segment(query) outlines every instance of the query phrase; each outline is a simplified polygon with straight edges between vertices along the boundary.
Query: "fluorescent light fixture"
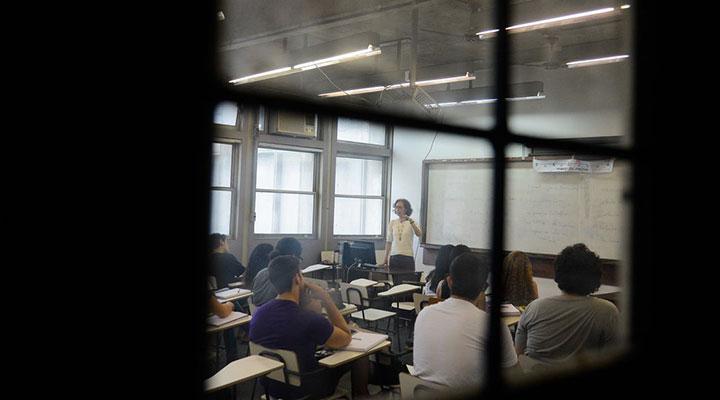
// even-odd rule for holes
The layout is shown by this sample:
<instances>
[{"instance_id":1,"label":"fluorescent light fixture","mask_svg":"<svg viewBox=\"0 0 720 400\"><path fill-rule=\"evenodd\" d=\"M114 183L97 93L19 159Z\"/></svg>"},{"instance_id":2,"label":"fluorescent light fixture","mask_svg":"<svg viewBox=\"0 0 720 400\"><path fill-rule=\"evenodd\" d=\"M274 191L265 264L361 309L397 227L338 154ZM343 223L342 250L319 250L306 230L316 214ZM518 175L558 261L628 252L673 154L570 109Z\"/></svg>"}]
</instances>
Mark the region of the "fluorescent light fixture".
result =
<instances>
[{"instance_id":1,"label":"fluorescent light fixture","mask_svg":"<svg viewBox=\"0 0 720 400\"><path fill-rule=\"evenodd\" d=\"M374 86L376 87L361 88L335 92L319 94L320 97L325 97L327 98L344 96L349 95L353 95L367 93L379 92L384 90L386 88L383 86Z\"/></svg>"},{"instance_id":2,"label":"fluorescent light fixture","mask_svg":"<svg viewBox=\"0 0 720 400\"><path fill-rule=\"evenodd\" d=\"M573 68L604 64L611 63L619 62L629 57L628 55L617 55L619 56L614 56L592 59L575 61L566 63L567 68Z\"/></svg>"},{"instance_id":3,"label":"fluorescent light fixture","mask_svg":"<svg viewBox=\"0 0 720 400\"><path fill-rule=\"evenodd\" d=\"M327 66L358 59L375 55L381 54L381 48L374 48L371 44L365 49L351 52L323 59L303 63L293 66L293 69L307 70L314 69L314 68Z\"/></svg>"},{"instance_id":4,"label":"fluorescent light fixture","mask_svg":"<svg viewBox=\"0 0 720 400\"><path fill-rule=\"evenodd\" d=\"M608 13L614 11L616 8L609 7L590 11L573 14L557 17L536 21L524 23L505 28L508 32L521 32L555 26L581 22L590 19L595 16ZM498 29L493 29L476 33L480 39L483 39L492 36L500 30Z\"/></svg>"},{"instance_id":5,"label":"fluorescent light fixture","mask_svg":"<svg viewBox=\"0 0 720 400\"><path fill-rule=\"evenodd\" d=\"M482 99L468 100L457 102L445 102L434 104L425 104L425 107L435 108L438 107L450 107L467 105L471 105L488 104L496 102L498 100L495 98L491 98L489 99ZM538 95L534 96L514 97L506 98L507 101L513 101L536 100L543 99L547 96L539 92Z\"/></svg>"},{"instance_id":6,"label":"fluorescent light fixture","mask_svg":"<svg viewBox=\"0 0 720 400\"><path fill-rule=\"evenodd\" d=\"M404 83L394 84L386 86L378 86L346 90L342 91L318 94L321 97L327 97L325 98L367 93L380 92L384 90L390 90L411 87L409 82ZM416 81L416 86L428 86L458 82L467 81L476 79L476 77L468 72L465 75L452 77L433 79L432 80Z\"/></svg>"},{"instance_id":7,"label":"fluorescent light fixture","mask_svg":"<svg viewBox=\"0 0 720 400\"><path fill-rule=\"evenodd\" d=\"M442 84L457 82L467 81L476 79L474 75L470 75L467 71L464 76L460 76L444 78L435 79L431 80L417 81L414 83L418 86L428 86Z\"/></svg>"},{"instance_id":8,"label":"fluorescent light fixture","mask_svg":"<svg viewBox=\"0 0 720 400\"><path fill-rule=\"evenodd\" d=\"M627 9L631 7L632 6L625 4L627 5L623 5L619 8L623 9Z\"/></svg>"},{"instance_id":9,"label":"fluorescent light fixture","mask_svg":"<svg viewBox=\"0 0 720 400\"><path fill-rule=\"evenodd\" d=\"M381 49L369 45L364 49L335 56L298 64L292 67L286 67L272 70L235 79L228 81L232 84L243 84L262 80L291 74L326 66L355 60L367 57L381 54Z\"/></svg>"},{"instance_id":10,"label":"fluorescent light fixture","mask_svg":"<svg viewBox=\"0 0 720 400\"><path fill-rule=\"evenodd\" d=\"M242 84L256 81L270 78L285 75L292 73L290 67L286 67L277 69L256 74L243 77L229 81L229 83L236 84Z\"/></svg>"}]
</instances>

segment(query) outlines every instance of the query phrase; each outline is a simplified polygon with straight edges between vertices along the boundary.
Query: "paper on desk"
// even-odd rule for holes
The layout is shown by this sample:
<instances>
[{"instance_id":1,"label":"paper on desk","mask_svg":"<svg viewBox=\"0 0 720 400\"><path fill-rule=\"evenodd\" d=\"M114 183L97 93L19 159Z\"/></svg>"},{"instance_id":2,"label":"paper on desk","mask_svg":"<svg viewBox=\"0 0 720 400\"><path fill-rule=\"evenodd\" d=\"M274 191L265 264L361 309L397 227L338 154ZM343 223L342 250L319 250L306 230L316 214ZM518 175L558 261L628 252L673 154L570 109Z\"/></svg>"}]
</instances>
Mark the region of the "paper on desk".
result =
<instances>
[{"instance_id":1,"label":"paper on desk","mask_svg":"<svg viewBox=\"0 0 720 400\"><path fill-rule=\"evenodd\" d=\"M241 312L233 311L231 314L224 318L221 318L215 315L208 317L207 322L209 325L218 326L223 325L230 322L247 316L247 314Z\"/></svg>"},{"instance_id":2,"label":"paper on desk","mask_svg":"<svg viewBox=\"0 0 720 400\"><path fill-rule=\"evenodd\" d=\"M388 339L387 335L362 331L358 331L353 333L351 343L341 349L345 350L364 352L369 350Z\"/></svg>"},{"instance_id":3,"label":"paper on desk","mask_svg":"<svg viewBox=\"0 0 720 400\"><path fill-rule=\"evenodd\" d=\"M238 296L242 294L250 293L251 291L247 289L236 288L232 289L225 290L219 291L214 293L218 298L225 299L232 297Z\"/></svg>"}]
</instances>

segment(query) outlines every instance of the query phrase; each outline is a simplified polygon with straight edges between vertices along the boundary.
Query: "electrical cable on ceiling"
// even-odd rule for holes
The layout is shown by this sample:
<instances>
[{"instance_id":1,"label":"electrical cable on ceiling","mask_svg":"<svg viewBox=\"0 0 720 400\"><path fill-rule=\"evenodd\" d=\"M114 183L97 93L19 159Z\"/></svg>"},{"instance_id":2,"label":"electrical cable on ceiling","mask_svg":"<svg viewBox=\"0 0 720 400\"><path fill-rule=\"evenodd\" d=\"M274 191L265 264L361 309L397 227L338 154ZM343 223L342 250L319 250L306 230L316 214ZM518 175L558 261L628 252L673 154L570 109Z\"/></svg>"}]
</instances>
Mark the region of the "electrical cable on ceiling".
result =
<instances>
[{"instance_id":1,"label":"electrical cable on ceiling","mask_svg":"<svg viewBox=\"0 0 720 400\"><path fill-rule=\"evenodd\" d=\"M323 71L321 67L318 66L316 69L320 72L321 72L324 77L337 89L345 94L345 95L350 96L350 94L348 93L333 82L327 74ZM360 99L369 104L373 104L363 97L359 97Z\"/></svg>"}]
</instances>

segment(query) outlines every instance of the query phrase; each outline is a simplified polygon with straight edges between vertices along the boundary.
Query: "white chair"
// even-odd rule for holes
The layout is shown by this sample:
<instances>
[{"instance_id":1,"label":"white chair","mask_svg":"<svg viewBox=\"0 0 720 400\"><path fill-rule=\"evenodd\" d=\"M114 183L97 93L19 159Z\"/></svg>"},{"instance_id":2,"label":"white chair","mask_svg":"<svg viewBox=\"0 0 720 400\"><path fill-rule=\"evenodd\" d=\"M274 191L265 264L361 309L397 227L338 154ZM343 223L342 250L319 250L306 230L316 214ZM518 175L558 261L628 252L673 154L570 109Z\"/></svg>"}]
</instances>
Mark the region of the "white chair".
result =
<instances>
[{"instance_id":1,"label":"white chair","mask_svg":"<svg viewBox=\"0 0 720 400\"><path fill-rule=\"evenodd\" d=\"M431 382L419 378L403 372L399 374L401 400L426 399L443 399L448 397L447 394L443 394L443 391L447 391L447 387Z\"/></svg>"},{"instance_id":2,"label":"white chair","mask_svg":"<svg viewBox=\"0 0 720 400\"><path fill-rule=\"evenodd\" d=\"M394 318L398 315L394 312L382 310L370 307L370 300L368 297L367 287L359 286L344 282L340 282L340 289L342 298L345 303L355 304L360 309L357 312L350 314L351 318L364 321L370 323L375 323L375 329L377 330L379 321L387 319L386 332L392 332L389 328L390 320Z\"/></svg>"},{"instance_id":3,"label":"white chair","mask_svg":"<svg viewBox=\"0 0 720 400\"><path fill-rule=\"evenodd\" d=\"M249 310L251 315L255 314L255 310L257 309L257 306L254 304L252 295L251 296L247 298L247 299Z\"/></svg>"},{"instance_id":4,"label":"white chair","mask_svg":"<svg viewBox=\"0 0 720 400\"><path fill-rule=\"evenodd\" d=\"M421 294L422 293L413 293L413 303L416 315L426 306L430 304L429 303L430 296Z\"/></svg>"},{"instance_id":5,"label":"white chair","mask_svg":"<svg viewBox=\"0 0 720 400\"><path fill-rule=\"evenodd\" d=\"M312 371L304 372L300 372L298 359L295 352L288 350L268 348L250 341L250 353L253 355L258 355L284 363L284 367L267 374L266 377L295 387L301 387L303 378L322 371L322 367ZM352 397L346 391L338 387L332 395L323 399L326 400L337 399L343 397L348 398ZM274 397L268 396L271 400Z\"/></svg>"}]
</instances>

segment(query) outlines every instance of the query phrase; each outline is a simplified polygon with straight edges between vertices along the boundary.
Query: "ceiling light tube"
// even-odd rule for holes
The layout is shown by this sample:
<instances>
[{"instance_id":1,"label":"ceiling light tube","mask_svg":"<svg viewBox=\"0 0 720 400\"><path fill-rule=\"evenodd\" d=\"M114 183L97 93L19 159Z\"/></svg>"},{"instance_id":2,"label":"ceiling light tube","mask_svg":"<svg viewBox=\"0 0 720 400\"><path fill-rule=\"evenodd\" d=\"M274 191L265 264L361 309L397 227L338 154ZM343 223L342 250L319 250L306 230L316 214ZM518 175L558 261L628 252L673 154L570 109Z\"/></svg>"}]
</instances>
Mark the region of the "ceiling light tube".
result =
<instances>
[{"instance_id":1,"label":"ceiling light tube","mask_svg":"<svg viewBox=\"0 0 720 400\"><path fill-rule=\"evenodd\" d=\"M615 11L615 8L609 7L606 8L573 14L557 17L536 21L524 23L512 26L506 28L507 31L515 33L522 32L549 27L581 22L603 14ZM494 29L476 33L480 39L484 39L494 35L494 34L500 30Z\"/></svg>"},{"instance_id":2,"label":"ceiling light tube","mask_svg":"<svg viewBox=\"0 0 720 400\"><path fill-rule=\"evenodd\" d=\"M290 67L286 67L277 69L260 73L239 78L229 81L229 83L236 84L242 84L256 81L270 78L285 75L292 73Z\"/></svg>"},{"instance_id":3,"label":"ceiling light tube","mask_svg":"<svg viewBox=\"0 0 720 400\"><path fill-rule=\"evenodd\" d=\"M417 81L415 82L416 86L427 86L443 84L457 82L467 81L476 79L474 75L470 75L467 71L464 76L460 76L444 78L435 79L431 80Z\"/></svg>"},{"instance_id":4,"label":"ceiling light tube","mask_svg":"<svg viewBox=\"0 0 720 400\"><path fill-rule=\"evenodd\" d=\"M383 91L386 88L383 86L377 86L375 87L361 88L335 92L319 94L320 97L324 97L328 98L333 97L337 97L349 95L353 95L366 93L370 93Z\"/></svg>"},{"instance_id":5,"label":"ceiling light tube","mask_svg":"<svg viewBox=\"0 0 720 400\"><path fill-rule=\"evenodd\" d=\"M304 63L299 64L292 67L285 67L264 72L235 79L228 81L232 84L243 84L271 78L287 75L325 66L351 61L362 58L381 54L381 48L374 48L371 43L367 48L360 50L335 56Z\"/></svg>"},{"instance_id":6,"label":"ceiling light tube","mask_svg":"<svg viewBox=\"0 0 720 400\"><path fill-rule=\"evenodd\" d=\"M626 55L617 55L619 56L614 56L592 59L567 62L566 65L569 68L573 68L589 66L605 64L619 62L624 60L630 56Z\"/></svg>"},{"instance_id":7,"label":"ceiling light tube","mask_svg":"<svg viewBox=\"0 0 720 400\"><path fill-rule=\"evenodd\" d=\"M450 107L455 106L470 105L487 104L496 102L498 100L495 98L488 99L482 99L468 100L456 102L443 102L435 104L426 104L425 107L429 107L433 108L438 107ZM532 96L516 97L506 98L507 101L516 101L533 100L544 99L546 96L540 92L537 96Z\"/></svg>"},{"instance_id":8,"label":"ceiling light tube","mask_svg":"<svg viewBox=\"0 0 720 400\"><path fill-rule=\"evenodd\" d=\"M322 59L299 64L292 67L294 69L299 69L303 71L335 64L380 54L382 53L380 48L375 49L371 44L365 49L351 52L335 56Z\"/></svg>"},{"instance_id":9,"label":"ceiling light tube","mask_svg":"<svg viewBox=\"0 0 720 400\"><path fill-rule=\"evenodd\" d=\"M377 92L385 90L390 90L410 87L410 83L406 82L405 83L393 84L386 86L379 86L364 88L353 89L342 91L318 94L321 97L337 97L341 96ZM476 79L474 75L471 75L468 71L466 74L461 76L433 79L434 80L416 81L416 86L427 86L472 80Z\"/></svg>"}]
</instances>

